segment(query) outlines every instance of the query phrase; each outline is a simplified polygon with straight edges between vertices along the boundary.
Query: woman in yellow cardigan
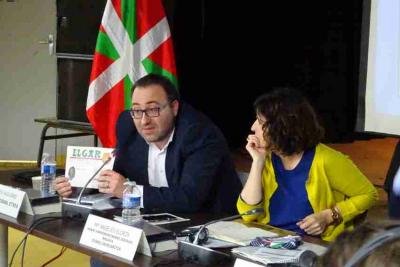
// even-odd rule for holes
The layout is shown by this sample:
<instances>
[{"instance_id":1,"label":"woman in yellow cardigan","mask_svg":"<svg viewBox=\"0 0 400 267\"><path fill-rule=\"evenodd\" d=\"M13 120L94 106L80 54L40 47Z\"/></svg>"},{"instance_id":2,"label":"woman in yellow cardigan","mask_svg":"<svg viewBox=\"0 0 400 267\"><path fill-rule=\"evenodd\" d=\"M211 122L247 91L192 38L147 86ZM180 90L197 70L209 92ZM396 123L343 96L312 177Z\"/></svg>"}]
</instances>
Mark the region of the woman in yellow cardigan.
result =
<instances>
[{"instance_id":1,"label":"woman in yellow cardigan","mask_svg":"<svg viewBox=\"0 0 400 267\"><path fill-rule=\"evenodd\" d=\"M237 206L239 213L258 207L264 207L264 214L243 216L244 221L256 221L303 234L318 236L327 241L332 240L345 229L353 229L352 220L358 215L364 212L372 206L378 197L376 189L347 156L320 143L324 132L317 119L314 110L308 102L299 92L292 89L278 89L259 97L254 104L257 118L251 128L253 134L248 135L246 148L253 159L248 179L237 202Z\"/></svg>"}]
</instances>

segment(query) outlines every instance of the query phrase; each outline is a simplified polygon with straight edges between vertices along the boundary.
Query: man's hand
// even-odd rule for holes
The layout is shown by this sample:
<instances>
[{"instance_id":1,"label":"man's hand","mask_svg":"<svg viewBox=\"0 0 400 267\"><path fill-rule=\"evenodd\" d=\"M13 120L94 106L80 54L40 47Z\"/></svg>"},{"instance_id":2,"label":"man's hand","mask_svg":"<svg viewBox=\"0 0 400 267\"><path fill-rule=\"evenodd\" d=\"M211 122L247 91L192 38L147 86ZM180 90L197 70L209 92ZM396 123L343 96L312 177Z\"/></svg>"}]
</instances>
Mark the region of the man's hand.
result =
<instances>
[{"instance_id":1,"label":"man's hand","mask_svg":"<svg viewBox=\"0 0 400 267\"><path fill-rule=\"evenodd\" d=\"M72 193L72 188L68 178L67 178L64 176L57 176L54 182L54 188L58 193L60 196L65 197L69 197Z\"/></svg>"},{"instance_id":2,"label":"man's hand","mask_svg":"<svg viewBox=\"0 0 400 267\"><path fill-rule=\"evenodd\" d=\"M298 226L308 234L311 235L318 235L322 233L323 233L327 226L333 222L333 220L331 214L331 210L330 212L329 208L318 213L312 214L304 218L304 219L297 223Z\"/></svg>"},{"instance_id":3,"label":"man's hand","mask_svg":"<svg viewBox=\"0 0 400 267\"><path fill-rule=\"evenodd\" d=\"M98 186L99 192L104 193L112 194L114 196L120 198L122 198L123 192L125 188L124 184L126 180L122 175L114 171L110 170L105 170L101 172L99 177L97 178L98 182Z\"/></svg>"}]
</instances>

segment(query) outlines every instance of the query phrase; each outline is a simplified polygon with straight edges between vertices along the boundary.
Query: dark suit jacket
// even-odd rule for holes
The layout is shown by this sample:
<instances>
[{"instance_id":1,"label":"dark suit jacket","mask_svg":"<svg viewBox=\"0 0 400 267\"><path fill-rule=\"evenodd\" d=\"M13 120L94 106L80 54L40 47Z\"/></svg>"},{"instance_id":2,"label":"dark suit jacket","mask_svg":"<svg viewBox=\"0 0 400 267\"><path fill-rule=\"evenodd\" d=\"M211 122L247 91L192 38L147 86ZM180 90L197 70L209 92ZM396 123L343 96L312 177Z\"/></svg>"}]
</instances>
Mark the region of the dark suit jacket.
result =
<instances>
[{"instance_id":1,"label":"dark suit jacket","mask_svg":"<svg viewBox=\"0 0 400 267\"><path fill-rule=\"evenodd\" d=\"M176 120L173 140L168 146L165 165L166 175L169 187L163 187L159 188L150 186L148 180L148 154L149 146L136 130L132 119L128 111L122 112L117 122L117 150L114 170L143 186L143 197L145 213L164 212L188 212L207 211L222 212L231 214L235 212L236 201L241 189L241 184L234 167L228 146L221 132L207 117L195 110L190 106L181 102L180 109Z\"/></svg>"}]
</instances>

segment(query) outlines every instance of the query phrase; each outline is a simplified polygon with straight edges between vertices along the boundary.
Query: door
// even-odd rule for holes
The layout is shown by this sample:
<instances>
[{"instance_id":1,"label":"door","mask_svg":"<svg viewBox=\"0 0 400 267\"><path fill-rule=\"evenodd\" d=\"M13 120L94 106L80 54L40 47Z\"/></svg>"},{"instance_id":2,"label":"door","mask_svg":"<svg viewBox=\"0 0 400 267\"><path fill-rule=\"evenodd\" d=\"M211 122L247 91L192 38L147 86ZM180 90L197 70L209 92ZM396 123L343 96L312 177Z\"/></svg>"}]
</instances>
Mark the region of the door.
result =
<instances>
[{"instance_id":1,"label":"door","mask_svg":"<svg viewBox=\"0 0 400 267\"><path fill-rule=\"evenodd\" d=\"M56 0L16 0L12 2L6 1L0 1L0 102L0 160L35 160L37 155L41 130L44 125L33 122L35 117L56 117L56 82L57 72L55 51L49 56L48 34L56 36ZM53 153L55 149L54 141L45 141L45 150ZM53 129L49 129L48 134L52 134Z\"/></svg>"}]
</instances>

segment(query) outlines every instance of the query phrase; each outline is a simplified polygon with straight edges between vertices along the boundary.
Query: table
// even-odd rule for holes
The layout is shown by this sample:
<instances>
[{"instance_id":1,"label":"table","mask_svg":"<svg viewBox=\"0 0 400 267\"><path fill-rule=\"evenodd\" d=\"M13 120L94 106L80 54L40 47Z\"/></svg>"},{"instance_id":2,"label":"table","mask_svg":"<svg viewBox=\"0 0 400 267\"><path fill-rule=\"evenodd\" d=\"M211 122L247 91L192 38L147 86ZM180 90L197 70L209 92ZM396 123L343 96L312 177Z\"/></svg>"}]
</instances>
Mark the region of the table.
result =
<instances>
[{"instance_id":1,"label":"table","mask_svg":"<svg viewBox=\"0 0 400 267\"><path fill-rule=\"evenodd\" d=\"M135 255L133 262L128 261L115 256L109 255L79 244L79 240L84 226L83 222L66 219L52 221L38 226L32 233L34 235L43 239L97 258L113 266L154 266L158 264L165 266L196 266L188 263L182 263L179 258L177 252L167 252L164 256L150 257L139 254ZM35 219L34 217L23 213L20 213L17 219L4 215L0 214L0 266L7 266L8 244L8 234L7 227L11 227L26 232L29 227ZM195 214L176 214L180 216L190 218L192 225L198 225L216 219L216 214L200 213ZM13 186L28 187L18 183L12 179L12 175L16 171L0 171L0 183ZM250 223L249 225L262 228L266 230L278 232L278 234L287 234L287 231L277 229L267 225L261 225L254 223ZM316 238L306 237L305 241L322 245L327 245L326 242ZM171 224L173 230L178 230L179 225ZM38 218L49 215L43 215L35 217ZM220 215L219 218L224 217Z\"/></svg>"},{"instance_id":2,"label":"table","mask_svg":"<svg viewBox=\"0 0 400 267\"><path fill-rule=\"evenodd\" d=\"M40 167L43 152L44 142L45 140L49 140L67 138L78 137L83 136L94 135L94 146L97 146L98 143L96 134L93 129L90 123L77 122L55 119L57 118L37 118L33 121L41 123L46 123L42 130L37 160L37 166ZM76 131L80 133L65 134L59 135L46 135L48 128L57 128Z\"/></svg>"}]
</instances>

